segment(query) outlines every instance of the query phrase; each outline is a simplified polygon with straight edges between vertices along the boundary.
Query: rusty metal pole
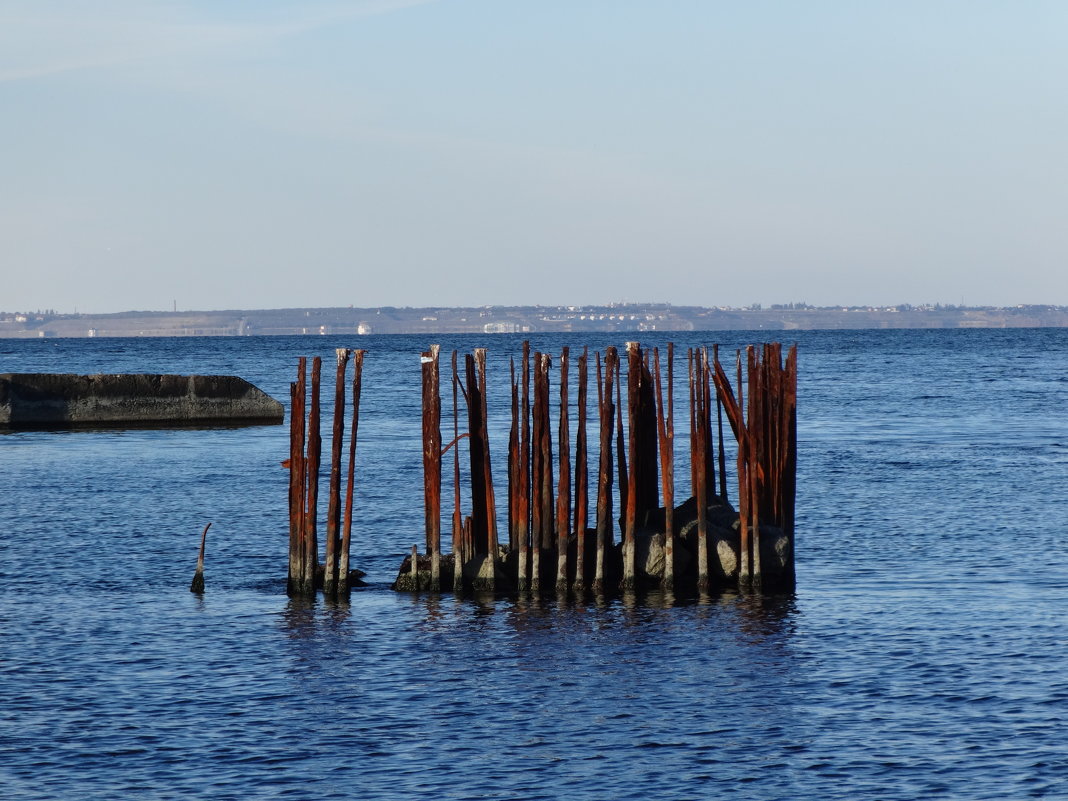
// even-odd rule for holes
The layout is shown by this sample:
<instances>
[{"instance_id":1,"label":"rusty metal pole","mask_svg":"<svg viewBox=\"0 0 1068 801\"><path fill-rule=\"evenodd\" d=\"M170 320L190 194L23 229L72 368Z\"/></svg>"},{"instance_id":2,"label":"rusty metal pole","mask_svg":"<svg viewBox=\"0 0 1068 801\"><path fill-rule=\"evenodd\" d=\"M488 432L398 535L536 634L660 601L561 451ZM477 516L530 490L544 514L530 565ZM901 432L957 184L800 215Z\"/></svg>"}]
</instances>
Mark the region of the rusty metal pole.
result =
<instances>
[{"instance_id":1,"label":"rusty metal pole","mask_svg":"<svg viewBox=\"0 0 1068 801\"><path fill-rule=\"evenodd\" d=\"M356 349L353 353L354 373L352 388L352 398L351 427L347 471L346 493L344 509L344 518L338 574L338 592L341 597L347 597L349 592L350 552L354 489L355 481L355 457L356 453L362 380L362 370L365 351Z\"/></svg>"},{"instance_id":2,"label":"rusty metal pole","mask_svg":"<svg viewBox=\"0 0 1068 801\"><path fill-rule=\"evenodd\" d=\"M341 464L343 447L347 365L351 351L346 348L336 348L336 378L331 446L331 463L329 483L326 529L324 584L324 595L328 598L336 598L338 587L338 554L340 550L341 488Z\"/></svg>"},{"instance_id":3,"label":"rusty metal pole","mask_svg":"<svg viewBox=\"0 0 1068 801\"><path fill-rule=\"evenodd\" d=\"M573 588L575 594L581 596L585 590L585 543L588 514L588 486L587 419L588 347L584 347L583 353L578 362L578 428L576 436L576 448L574 530L576 542L575 577Z\"/></svg>"},{"instance_id":4,"label":"rusty metal pole","mask_svg":"<svg viewBox=\"0 0 1068 801\"><path fill-rule=\"evenodd\" d=\"M666 593L674 590L674 522L673 517L674 495L674 474L673 451L674 428L673 419L673 344L669 342L667 354L667 370L668 400L665 408L661 377L661 368L658 348L654 348L653 355L654 359L656 392L658 411L657 420L660 449L661 473L665 515L664 534L664 569L661 586Z\"/></svg>"},{"instance_id":5,"label":"rusty metal pole","mask_svg":"<svg viewBox=\"0 0 1068 801\"><path fill-rule=\"evenodd\" d=\"M530 504L531 500L530 479L531 432L530 427L530 348L529 341L524 341L523 348L521 375L522 389L522 415L519 444L519 480L517 514L517 535L519 552L517 586L520 593L528 592L529 586Z\"/></svg>"},{"instance_id":6,"label":"rusty metal pole","mask_svg":"<svg viewBox=\"0 0 1068 801\"><path fill-rule=\"evenodd\" d=\"M638 429L638 411L642 363L642 353L638 342L627 342L626 347L628 366L627 382L628 386L628 420L629 466L627 473L627 484L623 554L623 574L621 589L627 592L634 591L636 584L636 554L635 533L638 498L638 486L637 475L639 459L638 447L640 436Z\"/></svg>"},{"instance_id":7,"label":"rusty metal pole","mask_svg":"<svg viewBox=\"0 0 1068 801\"><path fill-rule=\"evenodd\" d=\"M302 579L302 594L308 597L314 596L316 588L316 575L318 571L317 508L322 441L320 431L321 418L320 407L320 399L321 357L314 357L312 363L311 386L311 404L309 412L307 474L307 508L305 520L304 553L304 573Z\"/></svg>"},{"instance_id":8,"label":"rusty metal pole","mask_svg":"<svg viewBox=\"0 0 1068 801\"><path fill-rule=\"evenodd\" d=\"M440 545L441 461L441 451L439 373L440 345L431 345L430 350L421 354L422 394L422 427L424 482L425 536L426 550L431 560L430 591L438 591L440 587L440 570L438 552Z\"/></svg>"},{"instance_id":9,"label":"rusty metal pole","mask_svg":"<svg viewBox=\"0 0 1068 801\"><path fill-rule=\"evenodd\" d=\"M556 523L557 545L557 567L556 588L557 594L566 594L568 587L567 576L568 534L570 529L571 509L570 435L568 408L568 382L569 348L565 346L562 350L560 360L560 419L558 433L559 478L557 496L557 516Z\"/></svg>"},{"instance_id":10,"label":"rusty metal pole","mask_svg":"<svg viewBox=\"0 0 1068 801\"><path fill-rule=\"evenodd\" d=\"M605 352L604 367L604 380L602 385L600 354L597 358L597 372L599 399L600 447L596 531L597 535L597 550L593 591L599 595L604 593L605 587L606 552L612 541L612 492L613 470L612 439L615 422L615 409L613 403L613 381L616 371L617 353L615 347L608 347Z\"/></svg>"}]
</instances>

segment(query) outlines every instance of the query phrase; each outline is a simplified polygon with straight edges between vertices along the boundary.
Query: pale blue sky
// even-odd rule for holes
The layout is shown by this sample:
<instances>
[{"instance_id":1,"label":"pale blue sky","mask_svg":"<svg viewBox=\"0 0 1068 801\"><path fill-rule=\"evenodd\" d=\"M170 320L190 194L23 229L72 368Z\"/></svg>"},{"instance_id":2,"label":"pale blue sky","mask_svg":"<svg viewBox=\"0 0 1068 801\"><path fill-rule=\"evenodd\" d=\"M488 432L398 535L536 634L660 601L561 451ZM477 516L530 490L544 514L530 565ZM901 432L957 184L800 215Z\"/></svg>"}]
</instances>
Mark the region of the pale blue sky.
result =
<instances>
[{"instance_id":1,"label":"pale blue sky","mask_svg":"<svg viewBox=\"0 0 1068 801\"><path fill-rule=\"evenodd\" d=\"M0 309L86 311L334 306L606 303L623 300L718 305L804 301L820 305L922 303L1068 303L1068 4L1060 0L733 0L348 0L199 2L0 0Z\"/></svg>"}]
</instances>

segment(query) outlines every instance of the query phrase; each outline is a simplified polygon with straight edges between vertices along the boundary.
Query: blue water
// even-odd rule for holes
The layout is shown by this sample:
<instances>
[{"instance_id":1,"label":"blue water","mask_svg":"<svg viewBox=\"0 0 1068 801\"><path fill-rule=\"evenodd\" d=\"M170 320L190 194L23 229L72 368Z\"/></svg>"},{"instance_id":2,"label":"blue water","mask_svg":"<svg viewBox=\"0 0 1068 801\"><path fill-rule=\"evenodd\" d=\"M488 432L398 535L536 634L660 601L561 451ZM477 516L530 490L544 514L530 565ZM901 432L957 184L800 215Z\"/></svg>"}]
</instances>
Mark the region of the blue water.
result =
<instances>
[{"instance_id":1,"label":"blue water","mask_svg":"<svg viewBox=\"0 0 1068 801\"><path fill-rule=\"evenodd\" d=\"M0 341L0 371L236 373L285 401L298 354L331 356L335 345L367 347L352 554L370 582L346 604L290 602L285 595L288 436L286 428L0 433L0 787L12 799L364 798L523 799L959 799L1068 798L1068 330L796 332L800 361L797 591L782 598L727 594L699 603L659 598L568 603L397 595L388 589L403 555L422 535L418 354L430 341L404 337ZM497 433L506 422L507 359L520 351L517 337L440 337L443 348L490 347L491 414ZM188 592L201 530L210 521L205 592L200 598ZM729 351L756 338L733 332L673 335L678 346L719 342ZM625 338L543 336L534 347L622 345ZM503 476L503 438L496 435L494 469Z\"/></svg>"}]
</instances>

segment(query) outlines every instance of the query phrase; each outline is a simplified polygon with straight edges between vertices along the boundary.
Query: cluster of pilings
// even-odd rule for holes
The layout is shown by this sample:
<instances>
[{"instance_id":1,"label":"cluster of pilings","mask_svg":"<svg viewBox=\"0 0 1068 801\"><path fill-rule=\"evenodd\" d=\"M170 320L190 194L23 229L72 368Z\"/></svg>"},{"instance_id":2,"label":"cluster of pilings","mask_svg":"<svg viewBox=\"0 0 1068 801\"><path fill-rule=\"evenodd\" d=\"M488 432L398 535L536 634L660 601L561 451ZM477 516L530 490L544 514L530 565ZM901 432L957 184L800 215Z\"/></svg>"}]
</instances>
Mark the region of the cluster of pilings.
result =
<instances>
[{"instance_id":1,"label":"cluster of pilings","mask_svg":"<svg viewBox=\"0 0 1068 801\"><path fill-rule=\"evenodd\" d=\"M425 555L415 545L397 575L396 589L545 593L602 593L658 586L670 591L705 593L722 586L781 588L793 585L793 531L796 461L796 347L790 348L784 365L778 343L737 352L734 387L720 363L717 347L688 350L691 499L676 507L674 477L674 346L667 345L664 375L658 348L649 353L632 341L625 348L626 371L614 346L595 354L596 420L599 449L593 527L589 529L588 401L589 349L578 355L575 451L572 461L569 387L570 349L563 348L557 360L558 411L555 459L550 379L553 358L524 344L519 370L511 363L511 425L508 448L507 545L500 542L491 464L486 402L486 350L466 354L462 380L455 350L451 360L453 437L444 448L441 430L440 351L436 345L422 355L422 415L425 518ZM451 554L441 553L441 497L443 460L452 449L453 498ZM724 413L735 438L738 512L728 503ZM468 439L471 509L462 513L459 442ZM612 502L618 493L620 511L618 544ZM466 431L460 433L460 393L466 405ZM613 473L618 474L618 492L613 494ZM743 366L749 383L743 390Z\"/></svg>"},{"instance_id":2,"label":"cluster of pilings","mask_svg":"<svg viewBox=\"0 0 1068 801\"><path fill-rule=\"evenodd\" d=\"M362 369L365 351L340 348L336 350L337 362L330 472L325 537L325 562L320 565L317 526L318 491L322 446L320 427L320 383L322 360L318 356L312 360L310 402L308 407L307 358L301 357L298 362L297 381L291 384L289 514L289 561L287 591L290 596L310 597L321 587L328 598L345 597L363 573L350 569L349 561ZM342 458L344 448L347 369L350 357L355 365L350 394L352 407L343 513L341 488Z\"/></svg>"}]
</instances>

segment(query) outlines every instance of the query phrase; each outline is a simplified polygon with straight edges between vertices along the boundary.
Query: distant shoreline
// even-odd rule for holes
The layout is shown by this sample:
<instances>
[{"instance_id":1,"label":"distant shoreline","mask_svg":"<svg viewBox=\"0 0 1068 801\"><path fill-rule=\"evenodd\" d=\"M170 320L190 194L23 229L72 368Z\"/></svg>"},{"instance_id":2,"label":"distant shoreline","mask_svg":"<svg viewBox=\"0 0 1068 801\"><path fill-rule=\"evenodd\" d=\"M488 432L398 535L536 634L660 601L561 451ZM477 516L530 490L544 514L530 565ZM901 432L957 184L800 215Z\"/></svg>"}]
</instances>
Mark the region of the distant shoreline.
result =
<instances>
[{"instance_id":1,"label":"distant shoreline","mask_svg":"<svg viewBox=\"0 0 1068 801\"><path fill-rule=\"evenodd\" d=\"M778 331L815 330L1068 327L1068 306L1024 305L1009 307L922 306L870 307L814 307L798 304L737 308L630 303L582 306L385 307L355 307L206 311L133 311L109 314L73 314L0 312L0 339L50 338L293 335L528 333L689 331L698 330L755 330Z\"/></svg>"}]
</instances>

